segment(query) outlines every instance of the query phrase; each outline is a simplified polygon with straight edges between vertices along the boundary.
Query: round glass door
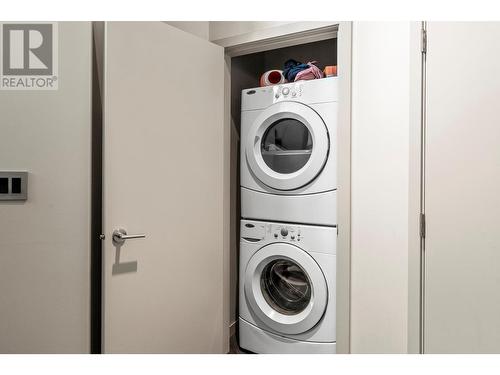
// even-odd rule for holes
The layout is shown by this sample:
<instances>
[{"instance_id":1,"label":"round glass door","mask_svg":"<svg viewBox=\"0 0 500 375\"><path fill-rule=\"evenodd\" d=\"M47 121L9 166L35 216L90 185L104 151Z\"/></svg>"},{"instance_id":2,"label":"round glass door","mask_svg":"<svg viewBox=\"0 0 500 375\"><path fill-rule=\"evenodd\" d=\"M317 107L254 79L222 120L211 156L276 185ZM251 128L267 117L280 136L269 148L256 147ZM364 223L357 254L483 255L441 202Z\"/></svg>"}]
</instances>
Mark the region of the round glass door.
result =
<instances>
[{"instance_id":1,"label":"round glass door","mask_svg":"<svg viewBox=\"0 0 500 375\"><path fill-rule=\"evenodd\" d=\"M246 156L249 167L253 173L262 183L276 190L292 190L300 188L311 182L321 171L327 159L329 150L329 137L326 126L319 114L309 107L303 104L295 102L280 102L274 104L263 111L257 118L249 130L246 148Z\"/></svg>"},{"instance_id":2,"label":"round glass door","mask_svg":"<svg viewBox=\"0 0 500 375\"><path fill-rule=\"evenodd\" d=\"M316 261L307 253L298 247L287 243L275 243L264 246L251 257L246 267L244 285L245 297L251 310L263 323L276 332L287 334L297 334L305 332L314 327L320 320L325 312L328 300L328 290L324 275Z\"/></svg>"},{"instance_id":3,"label":"round glass door","mask_svg":"<svg viewBox=\"0 0 500 375\"><path fill-rule=\"evenodd\" d=\"M296 119L289 118L285 118L277 121L269 126L262 137L261 148L262 157L267 166L276 172L284 174L294 173L304 167L311 155L313 147L312 135L306 125Z\"/></svg>"},{"instance_id":4,"label":"round glass door","mask_svg":"<svg viewBox=\"0 0 500 375\"><path fill-rule=\"evenodd\" d=\"M286 315L294 315L303 311L310 304L312 293L312 287L309 279L305 271L296 263L290 260L278 259L267 264L264 268L261 275L261 289L265 299L269 305L279 312Z\"/></svg>"}]
</instances>

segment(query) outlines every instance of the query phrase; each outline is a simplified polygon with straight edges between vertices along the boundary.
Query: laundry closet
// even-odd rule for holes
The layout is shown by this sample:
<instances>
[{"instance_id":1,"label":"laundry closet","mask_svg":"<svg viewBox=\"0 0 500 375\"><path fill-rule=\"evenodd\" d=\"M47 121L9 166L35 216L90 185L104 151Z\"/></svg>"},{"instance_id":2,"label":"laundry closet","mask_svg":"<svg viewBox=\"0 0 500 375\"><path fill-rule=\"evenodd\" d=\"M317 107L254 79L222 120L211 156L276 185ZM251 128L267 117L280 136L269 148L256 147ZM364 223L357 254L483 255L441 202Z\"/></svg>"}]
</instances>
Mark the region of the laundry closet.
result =
<instances>
[{"instance_id":1,"label":"laundry closet","mask_svg":"<svg viewBox=\"0 0 500 375\"><path fill-rule=\"evenodd\" d=\"M336 72L327 77L325 73L337 68L337 36L331 35L316 40L270 49L263 46L261 51L230 57L230 67L231 183L230 312L232 340L248 351L267 353L335 353L335 289L337 218L336 176L337 170L338 78ZM266 72L285 69L291 58L297 63L312 63L323 73L321 78L284 82L284 76L279 83L263 85ZM316 251L330 249L316 259L308 255L308 251ZM297 181L285 181L290 174L298 174ZM290 279L278 287L272 273L276 279ZM246 285L246 279L256 279L252 286ZM264 112L266 107L272 108L267 119ZM282 261L274 251L280 252L280 246L283 253ZM255 153L250 151L256 143ZM269 281L271 287L264 286Z\"/></svg>"},{"instance_id":2,"label":"laundry closet","mask_svg":"<svg viewBox=\"0 0 500 375\"><path fill-rule=\"evenodd\" d=\"M242 312L238 276L260 268L258 258L248 256L270 248L290 254L290 245L306 251L293 253L292 261L308 250L315 227L325 228L326 238L336 231L335 332L336 353L386 353L499 352L498 266L497 216L499 180L492 171L498 171L498 116L496 94L500 85L496 65L500 58L493 47L500 34L499 23L339 22L188 22L190 30L164 22L50 22L57 35L58 90L43 92L1 91L5 132L0 155L4 163L0 181L1 208L0 263L6 266L0 277L4 299L0 343L1 353L227 353ZM271 105L254 104L258 96L282 109L298 99L320 91L337 80L338 96L308 102L303 118L312 119L337 99L337 225L324 216L321 220L302 219L272 208L294 194L280 194L277 176L263 170L297 167L313 158L315 143L298 123L280 121L273 132L258 133L256 143L247 133ZM307 302L327 293L316 271L321 260L303 257L300 270L283 258L259 270L269 277L254 283L249 294L261 289L248 304L246 319L260 319L279 338L317 341L321 309L309 310ZM270 69L281 69L289 57L303 63L316 60L319 68L337 64L338 77L259 88L260 75ZM325 171L319 162L320 176L304 184L288 178L284 192L318 188L313 197L334 190L316 185ZM296 288L286 305L273 288L284 280ZM280 321L267 320L255 307L265 302L279 312ZM243 187L252 199L266 195L272 202L244 205ZM474 69L462 58L464 41L471 47ZM269 341L251 351L276 351L276 342ZM266 218L243 212L245 208L265 209ZM243 238L247 257L246 269L241 266ZM295 156L296 163L280 163L281 156ZM282 136L288 126L297 137ZM251 343L263 339L256 335L243 340ZM19 179L28 195L18 193ZM463 76L467 69L477 74Z\"/></svg>"}]
</instances>

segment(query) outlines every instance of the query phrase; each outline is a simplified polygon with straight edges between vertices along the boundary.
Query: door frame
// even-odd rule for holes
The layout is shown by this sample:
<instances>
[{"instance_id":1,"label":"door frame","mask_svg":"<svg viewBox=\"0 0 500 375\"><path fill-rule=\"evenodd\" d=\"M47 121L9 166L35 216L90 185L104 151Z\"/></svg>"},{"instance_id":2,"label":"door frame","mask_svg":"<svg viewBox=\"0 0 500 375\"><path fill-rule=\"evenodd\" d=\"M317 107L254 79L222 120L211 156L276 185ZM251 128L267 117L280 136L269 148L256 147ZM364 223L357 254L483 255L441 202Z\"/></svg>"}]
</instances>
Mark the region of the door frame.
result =
<instances>
[{"instance_id":1,"label":"door frame","mask_svg":"<svg viewBox=\"0 0 500 375\"><path fill-rule=\"evenodd\" d=\"M350 317L351 303L351 93L352 61L352 22L344 22L332 21L318 27L298 32L284 33L278 36L249 41L241 38L232 38L233 42L225 40L221 43L225 48L225 138L224 142L225 164L225 179L224 184L227 192L224 210L226 214L225 229L230 227L231 210L229 196L230 191L231 165L230 161L231 149L230 131L231 127L231 58L257 52L314 42L337 37L337 65L341 67L342 74L339 78L338 147L338 159L342 161L338 163L338 206L337 268L336 279L337 353L344 354L350 353L350 343L351 321ZM225 304L229 307L229 259L230 255L229 250L225 252L225 261L224 266L227 271L224 276L225 284ZM229 249L231 241L230 229L226 229L225 240L229 246L224 249ZM233 333L234 327L228 327L228 336Z\"/></svg>"},{"instance_id":2,"label":"door frame","mask_svg":"<svg viewBox=\"0 0 500 375\"><path fill-rule=\"evenodd\" d=\"M103 216L102 217L103 205L103 117L104 112L103 91L104 43L105 39L104 32L105 25L104 21L92 21L92 28L92 141L92 168L91 217L91 252L90 283L91 287L90 304L91 315L90 322L90 354L102 354L102 277L103 273L102 266L103 259L102 254Z\"/></svg>"},{"instance_id":3,"label":"door frame","mask_svg":"<svg viewBox=\"0 0 500 375\"><path fill-rule=\"evenodd\" d=\"M410 94L409 165L408 242L408 311L407 334L407 352L413 354L424 354L424 298L425 288L424 284L425 278L425 219L421 218L425 211L425 143L426 107L426 22L411 22L410 29Z\"/></svg>"}]
</instances>

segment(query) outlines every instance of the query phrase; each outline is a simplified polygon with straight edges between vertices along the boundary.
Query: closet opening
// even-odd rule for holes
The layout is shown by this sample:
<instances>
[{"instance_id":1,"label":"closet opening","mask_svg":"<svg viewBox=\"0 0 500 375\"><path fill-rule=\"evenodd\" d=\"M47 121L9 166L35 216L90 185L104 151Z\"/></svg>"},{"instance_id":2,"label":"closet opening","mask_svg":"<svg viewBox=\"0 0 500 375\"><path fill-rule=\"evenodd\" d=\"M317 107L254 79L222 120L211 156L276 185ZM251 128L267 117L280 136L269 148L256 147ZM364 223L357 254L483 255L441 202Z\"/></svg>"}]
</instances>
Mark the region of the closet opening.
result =
<instances>
[{"instance_id":1,"label":"closet opening","mask_svg":"<svg viewBox=\"0 0 500 375\"><path fill-rule=\"evenodd\" d=\"M324 33L316 39L308 37L307 43L298 39L298 44L284 47L264 50L257 52L232 57L226 54L230 70L230 141L230 277L230 349L232 353L246 352L238 346L239 338L238 321L239 317L240 281L245 268L240 265L240 239L242 234L240 230L240 223L242 219L241 205L242 201L241 192L240 168L242 161L246 163L241 141L242 105L242 90L257 89L261 87L261 79L264 73L274 70L285 71L285 64L291 60L302 64L313 63L324 76L315 80L329 79L335 75L338 63L337 56L337 38L335 30L334 35L325 39ZM302 144L289 144L297 155L296 166L283 164L278 157L265 163L273 168L293 171L294 168L300 169L312 155L310 151L311 138L305 132ZM286 125L291 133L304 132L303 126L294 125L290 119L275 123L273 130L278 133ZM282 86L287 84L279 74L273 73L266 78L272 82L278 82L275 86ZM262 142L262 147L269 147L268 143L275 147L273 142ZM308 281L306 271L303 276L305 285ZM324 73L326 67L336 67L327 69L328 77ZM264 137L270 138L267 132ZM263 49L266 43L262 41ZM306 84L308 81L300 81ZM286 265L280 265L284 269Z\"/></svg>"}]
</instances>

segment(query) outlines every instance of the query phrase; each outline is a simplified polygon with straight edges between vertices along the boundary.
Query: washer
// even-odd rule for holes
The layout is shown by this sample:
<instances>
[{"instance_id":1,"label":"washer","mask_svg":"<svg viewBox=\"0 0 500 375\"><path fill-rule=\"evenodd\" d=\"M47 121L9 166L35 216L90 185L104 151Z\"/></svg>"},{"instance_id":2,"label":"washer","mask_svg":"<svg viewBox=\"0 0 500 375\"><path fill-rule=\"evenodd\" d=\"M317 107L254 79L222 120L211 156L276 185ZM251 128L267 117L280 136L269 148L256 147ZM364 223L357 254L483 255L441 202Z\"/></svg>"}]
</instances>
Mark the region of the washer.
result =
<instances>
[{"instance_id":1,"label":"washer","mask_svg":"<svg viewBox=\"0 0 500 375\"><path fill-rule=\"evenodd\" d=\"M336 353L335 301L336 249L336 228L304 225L292 225L283 223L241 220L240 264L239 281L239 339L241 348L257 353Z\"/></svg>"},{"instance_id":2,"label":"washer","mask_svg":"<svg viewBox=\"0 0 500 375\"><path fill-rule=\"evenodd\" d=\"M337 137L338 77L327 78L245 90L242 91L241 134L241 213L243 218L324 225L336 225L337 165L336 141Z\"/></svg>"}]
</instances>

